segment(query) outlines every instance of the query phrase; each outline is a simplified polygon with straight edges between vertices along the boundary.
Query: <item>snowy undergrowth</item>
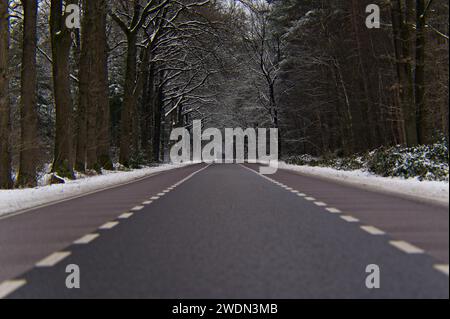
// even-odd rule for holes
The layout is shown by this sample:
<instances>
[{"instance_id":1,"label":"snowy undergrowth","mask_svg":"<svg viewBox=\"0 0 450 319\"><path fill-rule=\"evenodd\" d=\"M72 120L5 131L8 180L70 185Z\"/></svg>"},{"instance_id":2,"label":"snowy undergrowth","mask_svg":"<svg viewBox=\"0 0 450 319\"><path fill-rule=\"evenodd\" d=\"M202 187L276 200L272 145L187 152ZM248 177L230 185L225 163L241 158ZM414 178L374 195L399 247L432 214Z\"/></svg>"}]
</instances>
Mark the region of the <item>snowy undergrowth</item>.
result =
<instances>
[{"instance_id":1,"label":"snowy undergrowth","mask_svg":"<svg viewBox=\"0 0 450 319\"><path fill-rule=\"evenodd\" d=\"M304 174L326 178L374 190L413 197L448 205L449 201L449 182L448 141L443 137L439 142L431 145L426 145L409 148L401 146L383 147L364 154L360 154L343 158L319 158L306 155L288 157L285 162L280 162L279 167L296 171Z\"/></svg>"},{"instance_id":2,"label":"snowy undergrowth","mask_svg":"<svg viewBox=\"0 0 450 319\"><path fill-rule=\"evenodd\" d=\"M306 155L294 156L288 157L284 162L295 165L303 165L315 167L328 167L345 171L359 170L383 177L399 177L407 179L417 179L421 181L449 181L448 142L444 137L437 143L430 145L425 145L409 148L401 146L387 147L382 147L367 153L340 158L332 157L323 157L319 158Z\"/></svg>"},{"instance_id":3,"label":"snowy undergrowth","mask_svg":"<svg viewBox=\"0 0 450 319\"><path fill-rule=\"evenodd\" d=\"M42 175L39 180L40 187L28 189L0 190L0 216L31 208L49 203L66 199L121 184L133 181L155 173L174 169L189 165L192 163L186 163L184 164L167 164L155 167L150 167L127 171L106 171L101 175L93 176L81 175L77 175L77 179L72 181L67 180L64 184L47 185L50 175Z\"/></svg>"}]
</instances>

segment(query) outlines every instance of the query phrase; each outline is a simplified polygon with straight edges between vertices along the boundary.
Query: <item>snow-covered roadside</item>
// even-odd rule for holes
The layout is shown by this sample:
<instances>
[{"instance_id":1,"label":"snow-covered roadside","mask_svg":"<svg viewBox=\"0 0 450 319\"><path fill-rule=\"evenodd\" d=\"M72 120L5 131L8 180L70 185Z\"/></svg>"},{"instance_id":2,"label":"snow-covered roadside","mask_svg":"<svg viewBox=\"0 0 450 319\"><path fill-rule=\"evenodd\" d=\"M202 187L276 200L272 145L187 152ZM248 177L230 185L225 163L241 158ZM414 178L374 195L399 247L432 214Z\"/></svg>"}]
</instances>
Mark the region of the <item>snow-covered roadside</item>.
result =
<instances>
[{"instance_id":1,"label":"snow-covered roadside","mask_svg":"<svg viewBox=\"0 0 450 319\"><path fill-rule=\"evenodd\" d=\"M278 162L278 168L295 171L306 175L328 179L371 190L400 195L419 199L420 200L442 204L449 206L449 183L438 181L420 181L416 179L409 179L385 177L377 176L361 170L349 171L345 171L322 167L300 166L287 164L283 162Z\"/></svg>"},{"instance_id":2,"label":"snow-covered roadside","mask_svg":"<svg viewBox=\"0 0 450 319\"><path fill-rule=\"evenodd\" d=\"M109 172L102 175L83 178L62 184L43 186L30 189L0 190L0 216L58 201L81 195L133 181L155 173L174 169L193 164L191 163L183 164L167 164L155 167L143 168L125 172L121 171Z\"/></svg>"}]
</instances>

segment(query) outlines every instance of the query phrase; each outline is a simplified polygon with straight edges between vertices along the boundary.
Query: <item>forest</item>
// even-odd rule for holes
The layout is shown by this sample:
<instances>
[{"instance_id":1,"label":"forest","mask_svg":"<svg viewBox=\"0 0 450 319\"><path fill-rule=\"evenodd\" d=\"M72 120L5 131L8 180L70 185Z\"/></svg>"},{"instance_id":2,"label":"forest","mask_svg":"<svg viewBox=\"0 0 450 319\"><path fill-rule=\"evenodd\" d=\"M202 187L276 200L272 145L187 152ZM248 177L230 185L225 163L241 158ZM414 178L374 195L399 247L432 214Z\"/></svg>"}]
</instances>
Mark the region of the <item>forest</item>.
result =
<instances>
[{"instance_id":1,"label":"forest","mask_svg":"<svg viewBox=\"0 0 450 319\"><path fill-rule=\"evenodd\" d=\"M53 173L55 183L64 178L74 179L81 174L94 175L106 170L123 170L167 162L171 142L169 138L172 129L182 127L192 129L193 120L201 120L205 127L278 128L281 159L304 154L331 158L353 155L383 147L429 145L448 138L449 18L449 0L22 0L0 0L0 189L36 187L42 174ZM380 28L366 27L367 7L375 3L380 9Z\"/></svg>"}]
</instances>

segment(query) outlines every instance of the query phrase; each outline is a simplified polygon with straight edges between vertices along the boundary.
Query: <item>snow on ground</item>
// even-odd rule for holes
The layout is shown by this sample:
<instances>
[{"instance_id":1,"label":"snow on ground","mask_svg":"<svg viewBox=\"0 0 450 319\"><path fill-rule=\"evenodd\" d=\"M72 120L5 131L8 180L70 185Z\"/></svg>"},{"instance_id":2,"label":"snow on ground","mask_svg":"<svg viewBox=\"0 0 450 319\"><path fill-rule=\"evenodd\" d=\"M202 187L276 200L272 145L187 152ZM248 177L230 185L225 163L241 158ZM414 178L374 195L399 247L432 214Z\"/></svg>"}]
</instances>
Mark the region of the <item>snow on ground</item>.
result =
<instances>
[{"instance_id":1,"label":"snow on ground","mask_svg":"<svg viewBox=\"0 0 450 319\"><path fill-rule=\"evenodd\" d=\"M449 183L441 181L420 181L417 179L408 179L393 177L382 177L360 170L348 171L338 170L331 168L322 167L300 166L287 164L283 162L278 162L278 168L295 171L305 175L316 177L324 178L371 190L405 196L415 198L421 200L442 204L449 205Z\"/></svg>"},{"instance_id":2,"label":"snow on ground","mask_svg":"<svg viewBox=\"0 0 450 319\"><path fill-rule=\"evenodd\" d=\"M184 164L167 164L155 167L143 168L125 172L121 171L111 171L101 175L83 178L61 184L37 187L30 189L0 190L0 216L24 210L53 202L62 200L110 187L122 184L145 177L152 174L173 169L178 168L192 164L193 163L186 163Z\"/></svg>"}]
</instances>

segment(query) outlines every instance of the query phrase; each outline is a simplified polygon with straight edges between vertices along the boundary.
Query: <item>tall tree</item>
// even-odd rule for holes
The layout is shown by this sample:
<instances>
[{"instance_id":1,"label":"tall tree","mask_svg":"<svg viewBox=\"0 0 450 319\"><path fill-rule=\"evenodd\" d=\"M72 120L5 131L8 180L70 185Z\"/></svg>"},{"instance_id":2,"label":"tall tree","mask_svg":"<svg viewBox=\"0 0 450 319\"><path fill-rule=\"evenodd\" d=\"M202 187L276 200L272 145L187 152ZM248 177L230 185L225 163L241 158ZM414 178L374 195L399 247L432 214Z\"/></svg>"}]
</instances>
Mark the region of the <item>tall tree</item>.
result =
<instances>
[{"instance_id":1,"label":"tall tree","mask_svg":"<svg viewBox=\"0 0 450 319\"><path fill-rule=\"evenodd\" d=\"M137 63L138 46L137 44L139 32L149 16L155 13L159 13L162 9L166 7L170 1L166 0L156 1L146 1L144 7L139 0L133 0L130 5L132 6L131 12L131 17L129 22L123 20L117 13L113 13L112 17L126 36L127 47L126 60L126 67L124 83L124 100L121 115L120 155L119 162L127 167L130 163L132 146L139 147L132 144L137 140L133 136L133 118L135 118L137 105L138 91L138 83L137 78L138 74Z\"/></svg>"},{"instance_id":2,"label":"tall tree","mask_svg":"<svg viewBox=\"0 0 450 319\"><path fill-rule=\"evenodd\" d=\"M24 16L22 61L21 82L21 140L19 173L17 182L19 187L34 187L37 183L36 177L37 155L38 148L37 137L37 103L36 99L37 87L36 60L37 36L37 11L38 9L37 0L23 0Z\"/></svg>"},{"instance_id":3,"label":"tall tree","mask_svg":"<svg viewBox=\"0 0 450 319\"><path fill-rule=\"evenodd\" d=\"M8 10L9 4L9 0L0 0L0 188L12 188L11 167L10 138L10 112L9 89L9 82L8 69L9 65L8 60L9 50L9 14Z\"/></svg>"},{"instance_id":4,"label":"tall tree","mask_svg":"<svg viewBox=\"0 0 450 319\"><path fill-rule=\"evenodd\" d=\"M54 159L52 169L52 171L63 177L74 178L73 167L73 156L72 117L73 107L71 94L70 71L70 51L72 43L71 30L67 28L66 21L68 14L63 11L63 4L75 4L78 0L69 0L64 2L63 0L51 0L50 17L50 30L52 50L53 86L56 111L56 127Z\"/></svg>"},{"instance_id":5,"label":"tall tree","mask_svg":"<svg viewBox=\"0 0 450 319\"><path fill-rule=\"evenodd\" d=\"M92 74L91 68L92 68L90 56L90 48L92 40L92 19L89 13L88 4L91 1L82 0L82 5L83 11L81 29L81 46L79 59L78 94L77 119L76 144L75 169L80 172L84 172L86 168L87 154L87 145L88 141L87 134L87 111L89 104L89 79Z\"/></svg>"},{"instance_id":6,"label":"tall tree","mask_svg":"<svg viewBox=\"0 0 450 319\"><path fill-rule=\"evenodd\" d=\"M414 0L391 0L392 20L394 38L394 42L396 57L396 63L398 79L398 84L400 91L400 101L403 117L406 143L410 146L415 146L418 142L416 109L414 101L413 60L413 37L412 26L415 19L414 14Z\"/></svg>"},{"instance_id":7,"label":"tall tree","mask_svg":"<svg viewBox=\"0 0 450 319\"><path fill-rule=\"evenodd\" d=\"M77 137L77 145L76 168L82 172L85 168L98 170L102 167L112 170L112 162L110 156L110 116L108 96L107 44L106 31L106 11L107 5L105 0L87 0L83 2L83 15L79 78L78 132Z\"/></svg>"},{"instance_id":8,"label":"tall tree","mask_svg":"<svg viewBox=\"0 0 450 319\"><path fill-rule=\"evenodd\" d=\"M113 169L110 153L111 136L110 135L110 110L108 94L109 93L108 74L107 31L107 0L95 0L94 3L94 13L95 19L94 24L95 44L93 48L93 55L95 71L94 77L95 85L98 89L95 95L97 103L97 159L99 166L109 170Z\"/></svg>"},{"instance_id":9,"label":"tall tree","mask_svg":"<svg viewBox=\"0 0 450 319\"><path fill-rule=\"evenodd\" d=\"M416 51L415 76L414 80L415 88L415 99L417 114L417 128L418 130L417 135L419 144L425 144L431 142L429 131L429 124L426 107L425 98L425 50L426 40L425 36L426 16L427 11L433 0L428 0L428 8L426 5L424 0L416 0Z\"/></svg>"}]
</instances>

